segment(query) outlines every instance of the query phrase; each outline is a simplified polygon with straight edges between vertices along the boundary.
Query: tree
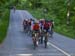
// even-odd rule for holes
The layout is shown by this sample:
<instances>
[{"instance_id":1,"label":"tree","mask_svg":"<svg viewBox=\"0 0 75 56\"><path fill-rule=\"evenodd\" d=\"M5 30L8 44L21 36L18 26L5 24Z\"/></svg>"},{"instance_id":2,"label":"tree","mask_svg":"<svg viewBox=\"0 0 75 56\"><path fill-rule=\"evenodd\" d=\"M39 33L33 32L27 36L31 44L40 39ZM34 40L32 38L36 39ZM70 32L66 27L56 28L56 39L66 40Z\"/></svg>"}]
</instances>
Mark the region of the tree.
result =
<instances>
[{"instance_id":1,"label":"tree","mask_svg":"<svg viewBox=\"0 0 75 56\"><path fill-rule=\"evenodd\" d=\"M41 0L30 0L28 1L32 4L32 8L37 8L41 7L42 4L41 3L40 4Z\"/></svg>"},{"instance_id":2,"label":"tree","mask_svg":"<svg viewBox=\"0 0 75 56\"><path fill-rule=\"evenodd\" d=\"M66 22L68 26L70 23L70 9L71 3L70 5L71 1L72 0L68 0L67 3L67 22Z\"/></svg>"}]
</instances>

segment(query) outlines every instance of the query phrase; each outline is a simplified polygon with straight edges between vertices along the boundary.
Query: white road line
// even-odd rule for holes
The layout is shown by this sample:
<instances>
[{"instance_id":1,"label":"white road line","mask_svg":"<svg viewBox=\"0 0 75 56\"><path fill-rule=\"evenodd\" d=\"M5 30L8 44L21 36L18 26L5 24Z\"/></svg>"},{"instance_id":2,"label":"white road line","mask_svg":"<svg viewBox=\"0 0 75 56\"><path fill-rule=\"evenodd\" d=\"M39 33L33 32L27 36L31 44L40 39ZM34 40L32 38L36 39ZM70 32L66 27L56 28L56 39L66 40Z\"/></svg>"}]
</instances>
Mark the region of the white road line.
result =
<instances>
[{"instance_id":1,"label":"white road line","mask_svg":"<svg viewBox=\"0 0 75 56\"><path fill-rule=\"evenodd\" d=\"M75 56L75 54L73 53L70 54L73 56Z\"/></svg>"},{"instance_id":2,"label":"white road line","mask_svg":"<svg viewBox=\"0 0 75 56\"><path fill-rule=\"evenodd\" d=\"M16 56L31 56L35 55L36 56L36 55L41 56L39 55L44 56L49 56L58 55L62 56L64 54L60 54L48 53L38 53L34 54L33 53L29 54L16 54Z\"/></svg>"},{"instance_id":3,"label":"white road line","mask_svg":"<svg viewBox=\"0 0 75 56\"><path fill-rule=\"evenodd\" d=\"M60 48L53 44L49 42L48 41L48 45L51 45L52 46L64 54L68 56L72 56L70 54Z\"/></svg>"},{"instance_id":4,"label":"white road line","mask_svg":"<svg viewBox=\"0 0 75 56\"><path fill-rule=\"evenodd\" d=\"M53 55L51 56L56 55L60 55L60 56L64 55L64 54L52 53L37 53L34 55L40 55L49 56Z\"/></svg>"},{"instance_id":5,"label":"white road line","mask_svg":"<svg viewBox=\"0 0 75 56\"><path fill-rule=\"evenodd\" d=\"M32 54L16 54L16 56L32 56Z\"/></svg>"}]
</instances>

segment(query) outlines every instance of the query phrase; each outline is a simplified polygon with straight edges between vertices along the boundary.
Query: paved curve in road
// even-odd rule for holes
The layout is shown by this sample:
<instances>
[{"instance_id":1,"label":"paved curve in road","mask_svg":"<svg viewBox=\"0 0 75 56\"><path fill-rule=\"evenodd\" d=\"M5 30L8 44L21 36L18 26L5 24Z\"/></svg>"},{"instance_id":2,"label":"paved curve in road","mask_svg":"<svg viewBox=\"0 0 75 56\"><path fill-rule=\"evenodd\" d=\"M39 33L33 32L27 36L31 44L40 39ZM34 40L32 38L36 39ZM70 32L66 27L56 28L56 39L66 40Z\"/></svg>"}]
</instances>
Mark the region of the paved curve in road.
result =
<instances>
[{"instance_id":1,"label":"paved curve in road","mask_svg":"<svg viewBox=\"0 0 75 56\"><path fill-rule=\"evenodd\" d=\"M24 19L34 18L33 17L30 13L26 12L28 11L20 10L16 10L15 14L12 9L11 11L10 14L10 20L9 24L10 22L9 26L6 39L5 39L3 43L0 47L0 56L65 56L67 55L63 54L64 53L59 50L57 49L59 48L55 48L51 45L48 45L48 48L46 49L45 50L44 45L40 45L39 43L39 47L35 50L34 51L33 47L32 43L33 45L31 37L27 35L23 32L23 28L22 23ZM49 40L49 42L50 42L60 47L60 48L66 50L64 51L68 51L71 55L74 55L74 49L73 52L72 53L63 46L65 45L62 45L65 39L66 38L62 38L65 36L62 36L56 33L55 32L53 37L55 38ZM74 42L75 42L75 40L71 40ZM59 39L58 41L58 37L60 37ZM74 48L74 46L72 47Z\"/></svg>"}]
</instances>

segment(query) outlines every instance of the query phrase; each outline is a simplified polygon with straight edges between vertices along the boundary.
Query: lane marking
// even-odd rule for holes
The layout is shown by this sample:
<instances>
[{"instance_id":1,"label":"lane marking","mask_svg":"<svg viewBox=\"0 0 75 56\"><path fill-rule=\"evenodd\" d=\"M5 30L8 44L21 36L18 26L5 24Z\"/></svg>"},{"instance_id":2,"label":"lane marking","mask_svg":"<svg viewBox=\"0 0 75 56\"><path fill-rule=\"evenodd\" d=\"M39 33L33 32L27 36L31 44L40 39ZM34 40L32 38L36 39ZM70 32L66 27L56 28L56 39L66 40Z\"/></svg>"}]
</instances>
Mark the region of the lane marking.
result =
<instances>
[{"instance_id":1,"label":"lane marking","mask_svg":"<svg viewBox=\"0 0 75 56\"><path fill-rule=\"evenodd\" d=\"M65 54L53 53L37 53L32 55L42 55L47 56L50 55L48 56L55 55L60 55L60 56Z\"/></svg>"},{"instance_id":2,"label":"lane marking","mask_svg":"<svg viewBox=\"0 0 75 56\"><path fill-rule=\"evenodd\" d=\"M16 54L16 56L32 56L32 54Z\"/></svg>"},{"instance_id":3,"label":"lane marking","mask_svg":"<svg viewBox=\"0 0 75 56\"><path fill-rule=\"evenodd\" d=\"M68 56L72 56L70 54L60 48L53 44L49 42L47 43L52 46L64 54Z\"/></svg>"},{"instance_id":4,"label":"lane marking","mask_svg":"<svg viewBox=\"0 0 75 56\"><path fill-rule=\"evenodd\" d=\"M32 53L30 54L16 54L16 56L31 56L36 55L34 56L39 55L45 55L43 56L47 55L46 56L56 55L60 55L60 56L64 54L60 54L56 53L58 54L50 53L38 53L34 54Z\"/></svg>"}]
</instances>

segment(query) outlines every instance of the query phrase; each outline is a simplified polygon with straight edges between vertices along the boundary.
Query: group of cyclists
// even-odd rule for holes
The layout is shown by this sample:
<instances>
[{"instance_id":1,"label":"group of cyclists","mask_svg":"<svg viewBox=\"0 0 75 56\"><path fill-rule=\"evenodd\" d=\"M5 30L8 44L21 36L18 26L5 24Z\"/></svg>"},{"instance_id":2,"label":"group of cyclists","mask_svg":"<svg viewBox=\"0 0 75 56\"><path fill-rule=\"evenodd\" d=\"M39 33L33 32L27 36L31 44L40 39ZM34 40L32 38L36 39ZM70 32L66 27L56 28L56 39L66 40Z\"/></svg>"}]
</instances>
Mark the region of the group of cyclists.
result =
<instances>
[{"instance_id":1,"label":"group of cyclists","mask_svg":"<svg viewBox=\"0 0 75 56\"><path fill-rule=\"evenodd\" d=\"M39 43L42 44L44 43L45 47L46 48L47 48L47 44L49 36L50 37L52 37L53 34L54 22L53 20L39 19L41 20L35 20L31 18L29 19L24 19L23 23L23 27L25 32L31 35L34 47L35 50L36 46L37 48Z\"/></svg>"}]
</instances>

